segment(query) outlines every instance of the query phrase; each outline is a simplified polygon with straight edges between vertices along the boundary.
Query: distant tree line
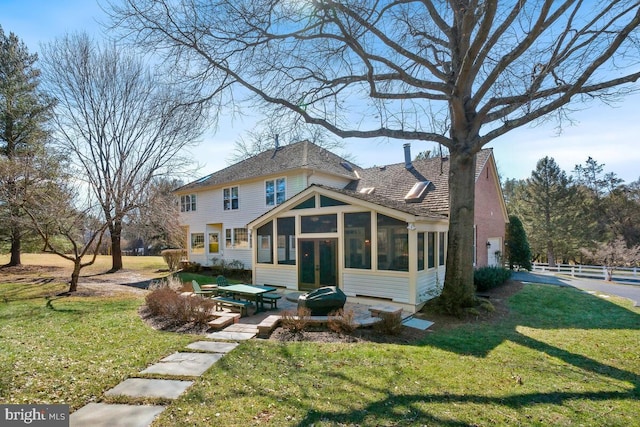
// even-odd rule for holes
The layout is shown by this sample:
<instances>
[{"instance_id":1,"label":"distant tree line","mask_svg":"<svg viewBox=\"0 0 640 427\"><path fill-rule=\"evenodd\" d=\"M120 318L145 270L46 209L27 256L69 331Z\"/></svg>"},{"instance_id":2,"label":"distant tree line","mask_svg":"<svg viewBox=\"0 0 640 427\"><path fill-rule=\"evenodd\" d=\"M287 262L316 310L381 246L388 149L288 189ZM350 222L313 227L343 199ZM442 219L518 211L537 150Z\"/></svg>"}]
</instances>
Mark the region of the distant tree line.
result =
<instances>
[{"instance_id":1,"label":"distant tree line","mask_svg":"<svg viewBox=\"0 0 640 427\"><path fill-rule=\"evenodd\" d=\"M507 179L504 183L503 190L509 212L521 221L527 236L533 260L550 264L565 263L632 265L637 265L640 261L638 257L640 242L640 179L627 185L613 172L605 172L604 165L590 157L582 164L578 164L569 174L561 169L552 157L544 157L537 162L536 168L526 180Z\"/></svg>"}]
</instances>

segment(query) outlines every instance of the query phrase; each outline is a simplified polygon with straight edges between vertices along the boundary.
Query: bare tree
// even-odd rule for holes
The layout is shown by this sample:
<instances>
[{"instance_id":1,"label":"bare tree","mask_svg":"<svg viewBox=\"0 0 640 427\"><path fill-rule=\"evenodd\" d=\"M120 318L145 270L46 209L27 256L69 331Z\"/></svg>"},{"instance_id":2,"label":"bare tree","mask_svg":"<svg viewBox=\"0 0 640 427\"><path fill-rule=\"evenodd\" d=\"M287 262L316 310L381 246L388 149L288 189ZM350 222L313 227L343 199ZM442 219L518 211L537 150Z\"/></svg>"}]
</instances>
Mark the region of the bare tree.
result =
<instances>
[{"instance_id":1,"label":"bare tree","mask_svg":"<svg viewBox=\"0 0 640 427\"><path fill-rule=\"evenodd\" d=\"M593 262L603 265L606 270L606 280L611 281L616 267L631 267L640 265L640 246L628 247L622 236L617 236L614 240L607 242L599 243L595 250L583 249L584 255Z\"/></svg>"},{"instance_id":2,"label":"bare tree","mask_svg":"<svg viewBox=\"0 0 640 427\"><path fill-rule=\"evenodd\" d=\"M149 187L140 206L130 213L125 229L125 233L129 238L142 241L145 247L145 256L150 248L154 254L159 254L162 249L183 247L185 243L184 231L179 224L179 208L173 190L184 184L178 180L161 178L154 180Z\"/></svg>"},{"instance_id":3,"label":"bare tree","mask_svg":"<svg viewBox=\"0 0 640 427\"><path fill-rule=\"evenodd\" d=\"M23 208L31 219L33 226L44 241L44 251L53 253L72 262L73 268L67 293L76 292L81 270L95 262L102 239L108 227L107 223L98 219L95 214L96 210L87 197L81 197L71 175L61 174L58 180L50 184L47 192L39 193L37 199L25 200ZM77 205L85 205L81 210Z\"/></svg>"},{"instance_id":4,"label":"bare tree","mask_svg":"<svg viewBox=\"0 0 640 427\"><path fill-rule=\"evenodd\" d=\"M80 178L89 185L98 201L111 238L112 272L122 268L121 234L123 221L128 213L139 207L154 178L179 174L190 162L185 149L192 145L201 134L206 122L202 103L189 103L189 94L180 87L164 85L159 74L152 74L141 59L126 52L114 44L99 46L84 33L66 36L47 46L43 52L48 88L58 101L55 119L58 140L71 154Z\"/></svg>"},{"instance_id":5,"label":"bare tree","mask_svg":"<svg viewBox=\"0 0 640 427\"><path fill-rule=\"evenodd\" d=\"M252 100L260 107L287 110L342 137L375 138L379 137L438 142L450 150L450 223L446 278L440 301L450 312L473 303L473 239L475 154L489 142L517 128L547 117L564 117L566 107L593 98L615 99L631 89L629 84L639 79L638 28L640 21L640 5L637 1L617 0L596 3L577 0L551 0L500 2L496 0L404 1L322 0L308 1L256 0L216 0L209 2L186 0L124 0L124 5L112 5L114 23L135 37L136 43L161 54L185 75L201 82L202 99L225 95L224 89L233 82L254 95Z\"/></svg>"},{"instance_id":6,"label":"bare tree","mask_svg":"<svg viewBox=\"0 0 640 427\"><path fill-rule=\"evenodd\" d=\"M276 144L282 146L305 140L309 141L328 150L344 149L344 142L336 138L332 133L321 127L308 125L298 117L276 113L269 115L258 122L255 129L247 131L245 136L241 136L234 144L234 151L229 160L233 164L270 149L274 148ZM351 160L352 155L342 152L341 156L346 159Z\"/></svg>"}]
</instances>

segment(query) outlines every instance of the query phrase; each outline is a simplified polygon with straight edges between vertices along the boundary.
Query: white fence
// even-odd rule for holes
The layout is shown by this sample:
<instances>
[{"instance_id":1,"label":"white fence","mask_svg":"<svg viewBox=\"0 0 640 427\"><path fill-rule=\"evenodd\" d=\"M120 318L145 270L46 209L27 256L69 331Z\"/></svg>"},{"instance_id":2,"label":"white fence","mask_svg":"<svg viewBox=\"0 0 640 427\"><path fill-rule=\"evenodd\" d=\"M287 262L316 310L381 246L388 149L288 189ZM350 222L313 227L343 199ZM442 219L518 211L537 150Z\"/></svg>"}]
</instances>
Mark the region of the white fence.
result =
<instances>
[{"instance_id":1,"label":"white fence","mask_svg":"<svg viewBox=\"0 0 640 427\"><path fill-rule=\"evenodd\" d=\"M533 263L533 267L532 271L547 272L555 272L570 275L573 277L584 277L604 280L608 280L610 274L605 266L584 265L556 264L553 268L545 263ZM640 267L615 267L613 271L612 280L615 281L640 283Z\"/></svg>"}]
</instances>

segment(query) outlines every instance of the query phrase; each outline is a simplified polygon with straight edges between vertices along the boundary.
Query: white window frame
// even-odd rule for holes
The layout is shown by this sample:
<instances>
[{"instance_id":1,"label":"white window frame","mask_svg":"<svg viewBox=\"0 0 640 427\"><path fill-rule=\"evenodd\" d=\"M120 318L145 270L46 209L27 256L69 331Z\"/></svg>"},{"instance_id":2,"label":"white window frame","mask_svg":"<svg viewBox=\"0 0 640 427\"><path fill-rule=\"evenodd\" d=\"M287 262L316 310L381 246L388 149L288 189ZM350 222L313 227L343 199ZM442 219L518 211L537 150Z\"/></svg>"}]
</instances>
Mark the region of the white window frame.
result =
<instances>
[{"instance_id":1,"label":"white window frame","mask_svg":"<svg viewBox=\"0 0 640 427\"><path fill-rule=\"evenodd\" d=\"M265 202L266 206L276 206L283 203L286 199L286 189L287 185L286 181L286 177L280 177L275 179L265 180ZM268 192L268 186L270 182L273 187L273 193L270 195ZM283 191L281 192L278 191L278 185L279 181L283 183ZM278 194L282 194L282 198L278 203ZM269 200L270 196L272 197L272 200Z\"/></svg>"},{"instance_id":2,"label":"white window frame","mask_svg":"<svg viewBox=\"0 0 640 427\"><path fill-rule=\"evenodd\" d=\"M196 194L191 194L189 195L184 195L180 196L180 211L183 212L196 211L197 204L196 203L197 197L196 199Z\"/></svg>"},{"instance_id":3,"label":"white window frame","mask_svg":"<svg viewBox=\"0 0 640 427\"><path fill-rule=\"evenodd\" d=\"M224 232L225 236L225 248L232 249L250 249L251 247L249 232L247 228L237 227L232 228L226 228ZM246 237L246 241L243 241L243 246L239 246L236 244L237 238L237 230L244 230Z\"/></svg>"},{"instance_id":4,"label":"white window frame","mask_svg":"<svg viewBox=\"0 0 640 427\"><path fill-rule=\"evenodd\" d=\"M191 233L190 238L190 250L192 254L205 254L205 233L201 232L197 232L195 233ZM196 235L199 241L197 245L195 245L196 241Z\"/></svg>"},{"instance_id":5,"label":"white window frame","mask_svg":"<svg viewBox=\"0 0 640 427\"><path fill-rule=\"evenodd\" d=\"M239 210L239 186L234 186L232 187L228 187L223 189L223 210L227 211L230 210ZM234 188L236 191L235 198L233 192ZM236 206L234 207L233 201L236 200Z\"/></svg>"}]
</instances>

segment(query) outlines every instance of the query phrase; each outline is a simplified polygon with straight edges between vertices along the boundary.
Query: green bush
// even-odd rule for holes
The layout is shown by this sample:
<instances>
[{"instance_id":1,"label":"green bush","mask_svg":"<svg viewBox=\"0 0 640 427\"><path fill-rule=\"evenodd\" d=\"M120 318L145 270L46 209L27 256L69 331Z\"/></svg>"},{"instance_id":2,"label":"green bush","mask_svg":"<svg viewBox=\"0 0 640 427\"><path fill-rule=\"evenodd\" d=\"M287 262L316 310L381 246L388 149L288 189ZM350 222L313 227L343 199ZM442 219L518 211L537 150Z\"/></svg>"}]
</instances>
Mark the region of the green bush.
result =
<instances>
[{"instance_id":1,"label":"green bush","mask_svg":"<svg viewBox=\"0 0 640 427\"><path fill-rule=\"evenodd\" d=\"M476 269L474 273L474 284L477 291L483 292L499 286L505 283L510 278L511 274L510 270L499 267L481 267L483 268Z\"/></svg>"}]
</instances>

